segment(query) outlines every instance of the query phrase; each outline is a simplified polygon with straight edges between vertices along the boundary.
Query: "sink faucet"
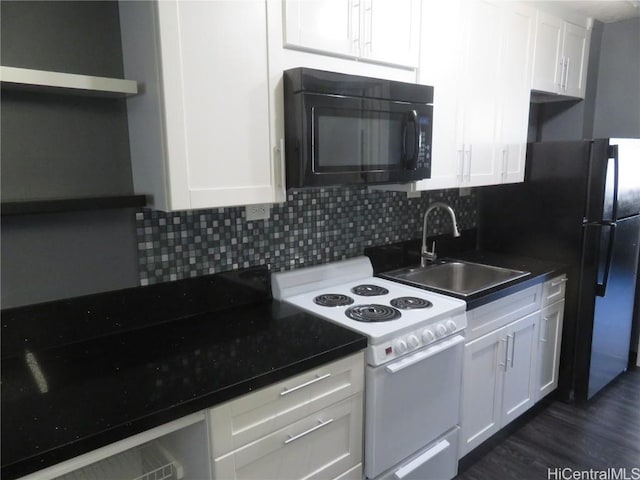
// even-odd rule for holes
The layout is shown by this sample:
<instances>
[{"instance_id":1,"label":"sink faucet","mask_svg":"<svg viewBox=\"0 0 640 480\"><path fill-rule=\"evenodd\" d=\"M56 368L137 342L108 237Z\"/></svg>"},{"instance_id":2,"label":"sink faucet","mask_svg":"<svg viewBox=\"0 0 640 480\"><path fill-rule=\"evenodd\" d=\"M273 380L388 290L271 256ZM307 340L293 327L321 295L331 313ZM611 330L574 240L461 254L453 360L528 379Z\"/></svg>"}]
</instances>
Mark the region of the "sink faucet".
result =
<instances>
[{"instance_id":1,"label":"sink faucet","mask_svg":"<svg viewBox=\"0 0 640 480\"><path fill-rule=\"evenodd\" d=\"M427 219L430 212L437 208L444 208L450 214L453 226L453 237L459 237L460 233L458 228L454 210L447 204L441 202L437 202L429 206L424 215L421 254L421 266L424 267L430 262L436 261L437 256L435 250L435 241L433 242L431 252L427 248L426 242L427 234Z\"/></svg>"}]
</instances>

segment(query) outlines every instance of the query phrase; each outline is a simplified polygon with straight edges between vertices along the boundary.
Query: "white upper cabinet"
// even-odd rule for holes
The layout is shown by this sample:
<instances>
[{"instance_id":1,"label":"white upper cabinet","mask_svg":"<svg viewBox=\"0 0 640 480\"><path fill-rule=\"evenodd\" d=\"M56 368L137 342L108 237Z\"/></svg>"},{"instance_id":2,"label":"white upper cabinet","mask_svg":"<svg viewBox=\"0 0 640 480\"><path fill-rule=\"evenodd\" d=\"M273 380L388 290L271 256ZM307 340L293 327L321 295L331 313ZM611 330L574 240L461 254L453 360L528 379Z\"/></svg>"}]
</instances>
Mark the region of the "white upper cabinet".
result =
<instances>
[{"instance_id":1,"label":"white upper cabinet","mask_svg":"<svg viewBox=\"0 0 640 480\"><path fill-rule=\"evenodd\" d=\"M368 60L394 65L417 67L419 62L421 4L420 0L364 0L364 20L362 24L364 28L364 42L363 57Z\"/></svg>"},{"instance_id":2,"label":"white upper cabinet","mask_svg":"<svg viewBox=\"0 0 640 480\"><path fill-rule=\"evenodd\" d=\"M500 55L502 39L502 5L476 0L464 2L466 18L466 42L464 50L463 82L461 90L462 99L461 106L460 130L458 150L462 152L462 186L475 186L500 183L500 164L497 160L497 123L499 115L501 60Z\"/></svg>"},{"instance_id":3,"label":"white upper cabinet","mask_svg":"<svg viewBox=\"0 0 640 480\"><path fill-rule=\"evenodd\" d=\"M585 94L587 69L590 39L590 30L581 26L569 22L558 17L542 11L537 11L534 57L534 69L532 89L536 91L580 98L584 98Z\"/></svg>"},{"instance_id":4,"label":"white upper cabinet","mask_svg":"<svg viewBox=\"0 0 640 480\"><path fill-rule=\"evenodd\" d=\"M563 51L565 59L564 94L569 96L583 98L585 97L587 69L590 41L590 30L574 24L564 21L563 23L564 27L563 44Z\"/></svg>"},{"instance_id":5,"label":"white upper cabinet","mask_svg":"<svg viewBox=\"0 0 640 480\"><path fill-rule=\"evenodd\" d=\"M532 89L545 92L558 92L561 81L562 65L561 59L562 37L562 20L554 16L538 10L536 20L535 50L534 53L534 75L532 83Z\"/></svg>"},{"instance_id":6,"label":"white upper cabinet","mask_svg":"<svg viewBox=\"0 0 640 480\"><path fill-rule=\"evenodd\" d=\"M292 0L284 2L284 45L288 47L295 47L350 57L357 56L359 50L360 14L357 2L340 0Z\"/></svg>"},{"instance_id":7,"label":"white upper cabinet","mask_svg":"<svg viewBox=\"0 0 640 480\"><path fill-rule=\"evenodd\" d=\"M507 2L488 2L480 0L459 0L448 2L426 2L423 6L423 26L419 82L434 85L433 165L431 178L415 183L415 190L476 186L523 181L527 136L532 54L535 13L532 9Z\"/></svg>"},{"instance_id":8,"label":"white upper cabinet","mask_svg":"<svg viewBox=\"0 0 640 480\"><path fill-rule=\"evenodd\" d=\"M420 37L420 10L421 2L417 0L284 0L284 46L327 54L404 67L417 67Z\"/></svg>"},{"instance_id":9,"label":"white upper cabinet","mask_svg":"<svg viewBox=\"0 0 640 480\"><path fill-rule=\"evenodd\" d=\"M501 63L498 130L497 147L497 158L500 175L500 183L512 183L524 181L530 98L530 85L532 77L534 36L535 30L535 11L527 7L513 4L503 9L503 37L501 43Z\"/></svg>"},{"instance_id":10,"label":"white upper cabinet","mask_svg":"<svg viewBox=\"0 0 640 480\"><path fill-rule=\"evenodd\" d=\"M128 111L133 175L135 192L152 195L152 208L163 210L194 209L281 201L283 196L281 164L277 140L272 137L271 121L273 89L268 62L266 1L236 2L184 2L174 1L152 2L122 2L120 7L125 72L142 80L144 93L128 101Z\"/></svg>"},{"instance_id":11,"label":"white upper cabinet","mask_svg":"<svg viewBox=\"0 0 640 480\"><path fill-rule=\"evenodd\" d=\"M418 81L422 84L434 86L434 116L432 136L432 169L430 178L412 184L416 190L428 190L454 187L460 185L462 172L462 152L458 150L458 132L459 128L458 110L461 105L459 93L462 77L459 73L462 67L461 54L464 40L458 28L452 28L455 22L460 23L461 9L461 0L449 0L445 2L435 1L427 1L423 3L422 14L422 30Z\"/></svg>"}]
</instances>

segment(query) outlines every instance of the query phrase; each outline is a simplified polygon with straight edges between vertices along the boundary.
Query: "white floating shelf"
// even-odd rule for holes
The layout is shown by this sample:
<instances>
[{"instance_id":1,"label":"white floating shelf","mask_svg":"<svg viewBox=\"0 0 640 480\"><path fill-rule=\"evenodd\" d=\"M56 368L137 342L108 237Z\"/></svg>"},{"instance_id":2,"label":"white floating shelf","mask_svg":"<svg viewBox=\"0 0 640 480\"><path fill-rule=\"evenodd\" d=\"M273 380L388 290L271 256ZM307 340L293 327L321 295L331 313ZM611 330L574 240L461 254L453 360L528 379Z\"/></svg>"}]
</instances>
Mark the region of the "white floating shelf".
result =
<instances>
[{"instance_id":1,"label":"white floating shelf","mask_svg":"<svg viewBox=\"0 0 640 480\"><path fill-rule=\"evenodd\" d=\"M136 81L105 77L82 75L4 66L0 66L0 82L3 88L25 89L45 92L50 90L59 93L113 98L130 96L138 94L138 85Z\"/></svg>"}]
</instances>

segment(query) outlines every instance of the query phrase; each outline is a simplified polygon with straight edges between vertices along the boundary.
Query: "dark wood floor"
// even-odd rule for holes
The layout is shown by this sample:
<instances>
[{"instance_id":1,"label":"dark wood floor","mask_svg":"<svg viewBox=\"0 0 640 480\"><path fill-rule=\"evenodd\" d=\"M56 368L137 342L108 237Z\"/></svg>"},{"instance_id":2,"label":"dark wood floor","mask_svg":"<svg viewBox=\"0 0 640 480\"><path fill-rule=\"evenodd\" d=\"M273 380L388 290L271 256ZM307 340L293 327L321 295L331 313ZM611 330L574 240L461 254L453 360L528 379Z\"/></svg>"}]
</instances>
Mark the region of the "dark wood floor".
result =
<instances>
[{"instance_id":1,"label":"dark wood floor","mask_svg":"<svg viewBox=\"0 0 640 480\"><path fill-rule=\"evenodd\" d=\"M548 468L569 468L575 470L601 470L626 466L628 478L633 478L631 468L640 468L640 368L623 374L585 405L581 406L555 401L538 413L455 478L459 480L487 480L492 479L509 480L548 479Z\"/></svg>"}]
</instances>

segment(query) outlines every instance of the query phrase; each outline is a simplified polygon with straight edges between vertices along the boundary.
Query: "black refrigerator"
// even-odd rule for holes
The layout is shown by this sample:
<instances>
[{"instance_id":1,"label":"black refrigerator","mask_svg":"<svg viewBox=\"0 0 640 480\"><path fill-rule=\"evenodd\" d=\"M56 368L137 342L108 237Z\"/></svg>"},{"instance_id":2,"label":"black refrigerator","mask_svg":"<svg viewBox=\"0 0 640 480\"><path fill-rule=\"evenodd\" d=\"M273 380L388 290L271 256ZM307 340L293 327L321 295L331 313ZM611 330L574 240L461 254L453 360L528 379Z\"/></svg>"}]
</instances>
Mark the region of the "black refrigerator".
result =
<instances>
[{"instance_id":1,"label":"black refrigerator","mask_svg":"<svg viewBox=\"0 0 640 480\"><path fill-rule=\"evenodd\" d=\"M568 274L558 392L562 399L581 401L589 399L628 367L640 239L640 139L598 139L581 141L530 143L527 150L527 162L524 183L485 188L480 192L479 246L486 250L518 254L559 262L568 265Z\"/></svg>"}]
</instances>

